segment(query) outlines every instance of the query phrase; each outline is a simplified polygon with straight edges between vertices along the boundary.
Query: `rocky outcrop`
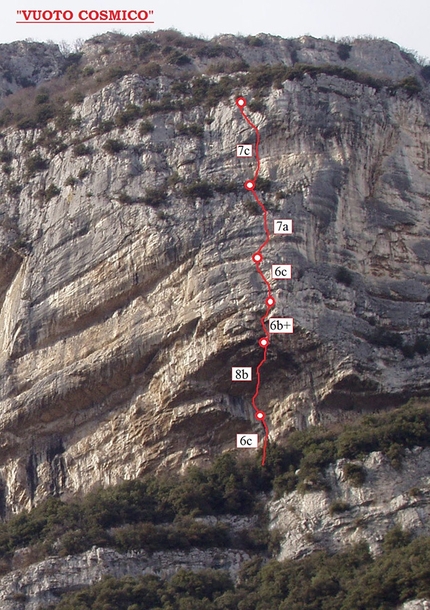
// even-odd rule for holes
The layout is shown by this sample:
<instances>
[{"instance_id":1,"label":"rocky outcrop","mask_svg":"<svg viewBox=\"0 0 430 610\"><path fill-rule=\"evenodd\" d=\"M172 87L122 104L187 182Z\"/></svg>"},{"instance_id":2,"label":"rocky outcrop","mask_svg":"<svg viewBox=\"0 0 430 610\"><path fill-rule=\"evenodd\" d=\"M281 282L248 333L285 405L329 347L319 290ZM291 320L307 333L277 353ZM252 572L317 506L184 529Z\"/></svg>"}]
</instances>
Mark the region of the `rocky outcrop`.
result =
<instances>
[{"instance_id":1,"label":"rocky outcrop","mask_svg":"<svg viewBox=\"0 0 430 610\"><path fill-rule=\"evenodd\" d=\"M0 100L23 88L39 85L44 82L60 75L67 66L67 60L56 44L41 43L33 41L19 41L0 45Z\"/></svg>"},{"instance_id":2,"label":"rocky outcrop","mask_svg":"<svg viewBox=\"0 0 430 610\"><path fill-rule=\"evenodd\" d=\"M251 558L244 551L220 549L213 549L204 551L196 549L186 552L175 551L154 553L150 555L142 551L129 553L124 555L110 549L95 547L85 553L75 556L49 558L26 569L17 570L0 579L0 606L2 610L37 610L42 606L57 602L62 594L90 585L107 575L120 578L126 575L136 577L148 574L152 574L168 579L181 569L196 571L209 568L227 570L234 579L242 563Z\"/></svg>"},{"instance_id":3,"label":"rocky outcrop","mask_svg":"<svg viewBox=\"0 0 430 610\"><path fill-rule=\"evenodd\" d=\"M421 600L414 600L403 604L400 610L429 610L430 608L430 601L423 599Z\"/></svg>"},{"instance_id":4,"label":"rocky outcrop","mask_svg":"<svg viewBox=\"0 0 430 610\"><path fill-rule=\"evenodd\" d=\"M232 35L222 35L214 39L224 45L228 45L235 49L237 54L252 65L258 63L282 63L288 65L299 63L315 65L336 65L363 72L369 73L377 77L397 81L414 74L419 75L420 67L412 53L400 49L398 45L387 40L367 38L353 39L338 42L328 39L320 39L307 35L294 39L286 39L276 36L260 34L253 40L238 38ZM256 42L257 37L260 42Z\"/></svg>"},{"instance_id":5,"label":"rocky outcrop","mask_svg":"<svg viewBox=\"0 0 430 610\"><path fill-rule=\"evenodd\" d=\"M386 533L396 525L417 535L430 534L430 450L417 447L413 451L408 451L400 470L393 468L388 459L379 452L371 453L361 464L365 478L363 485L358 487L345 477L344 468L347 460L340 460L325 472L330 491L316 491L302 495L295 491L271 503L271 527L277 528L282 536L280 559L298 558L320 548L335 552L363 540L367 542L371 552L378 553L381 549L381 543Z\"/></svg>"},{"instance_id":6,"label":"rocky outcrop","mask_svg":"<svg viewBox=\"0 0 430 610\"><path fill-rule=\"evenodd\" d=\"M253 384L231 382L231 366L257 366L261 353L257 343L266 292L249 257L264 240L262 217L252 209L252 198L240 188L256 163L235 159L236 145L254 137L233 102L238 92L252 98L252 90L232 90L229 99L212 108L191 102L185 110L167 110L149 115L150 128L142 135L138 121L105 132L100 128L131 103L138 106L169 91L174 76L145 77L132 73L90 94L73 109L75 121L61 136L61 147L44 147L41 130L5 129L2 144L12 155L9 171L1 173L0 280L0 449L1 505L4 515L16 512L54 493L66 496L159 470L180 469L193 462L203 463L222 450L234 448L236 433L258 431L251 407ZM295 335L273 337L264 369L259 402L266 412L272 440L311 423L341 421L360 411L395 405L410 396L429 393L429 255L428 212L430 185L430 105L427 85L419 95L370 86L324 74L272 87L264 99L264 110L250 114L261 131L261 176L270 181L270 191L262 194L269 211L269 225L277 218L294 218L295 235L271 238L262 268L269 276L271 263L292 263L293 279L288 282L271 281L277 305L273 315L295 317ZM417 75L420 67L389 43L360 42L351 49L351 62L378 74ZM299 61L341 62L334 42L303 39L297 50ZM282 61L279 49L292 49L292 42L268 39L262 48L246 46L248 61ZM186 189L203 181L214 187L207 196ZM182 125L198 124L204 131L181 136ZM389 45L392 60L381 59L381 45ZM87 147L82 154L74 150L77 142Z\"/></svg>"}]
</instances>

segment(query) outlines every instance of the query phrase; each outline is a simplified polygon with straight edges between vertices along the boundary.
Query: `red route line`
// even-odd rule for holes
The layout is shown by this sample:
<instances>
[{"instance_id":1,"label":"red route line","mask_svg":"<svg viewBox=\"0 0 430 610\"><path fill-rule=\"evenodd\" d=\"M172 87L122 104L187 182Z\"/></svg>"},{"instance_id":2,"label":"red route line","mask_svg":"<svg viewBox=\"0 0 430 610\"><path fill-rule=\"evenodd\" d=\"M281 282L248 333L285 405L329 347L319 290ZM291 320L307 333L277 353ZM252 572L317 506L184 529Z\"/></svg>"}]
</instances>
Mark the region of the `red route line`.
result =
<instances>
[{"instance_id":1,"label":"red route line","mask_svg":"<svg viewBox=\"0 0 430 610\"><path fill-rule=\"evenodd\" d=\"M258 342L263 349L263 356L256 369L256 386L254 394L252 398L252 404L255 414L256 419L263 425L265 434L264 436L262 458L262 465L265 465L269 432L267 424L265 420L266 414L258 408L256 402L259 395L261 380L261 375L260 370L267 360L267 353L270 337L266 324L266 319L271 309L275 304L275 300L272 295L271 287L268 280L262 272L260 266L263 259L262 252L270 240L270 234L267 221L267 211L263 203L259 198L255 190L255 185L260 169L260 158L259 154L260 134L258 129L244 112L246 104L246 99L242 97L236 98L236 104L245 120L251 128L255 131L256 137L256 142L255 146L257 166L252 180L247 180L244 185L247 190L252 192L254 198L263 212L263 220L266 237L264 242L252 256L257 271L267 288L266 310L260 321L264 335Z\"/></svg>"}]
</instances>

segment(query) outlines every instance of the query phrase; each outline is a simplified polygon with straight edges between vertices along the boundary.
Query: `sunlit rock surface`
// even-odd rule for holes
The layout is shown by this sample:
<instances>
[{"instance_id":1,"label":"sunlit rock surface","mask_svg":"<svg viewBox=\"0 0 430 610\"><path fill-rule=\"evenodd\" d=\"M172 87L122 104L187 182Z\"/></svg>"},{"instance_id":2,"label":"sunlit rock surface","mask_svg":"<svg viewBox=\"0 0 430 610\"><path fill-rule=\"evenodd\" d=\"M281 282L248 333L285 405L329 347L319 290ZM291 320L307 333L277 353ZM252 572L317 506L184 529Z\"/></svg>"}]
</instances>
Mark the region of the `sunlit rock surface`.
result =
<instances>
[{"instance_id":1,"label":"sunlit rock surface","mask_svg":"<svg viewBox=\"0 0 430 610\"><path fill-rule=\"evenodd\" d=\"M150 87L158 96L169 89L172 78L128 75L88 96L73 108L80 125L61 135L67 148L55 154L36 144L41 130L4 129L2 147L13 154L10 174L0 173L0 445L1 511L4 516L28 507L53 493L63 497L159 470L180 469L191 463L203 464L220 451L234 447L236 432L261 432L250 405L255 383L231 383L231 366L256 366L261 356L258 340L266 292L250 257L264 240L262 217L241 185L255 170L255 160L236 159L236 144L255 140L234 102L237 94L252 97L251 90L232 91L230 99L210 109L199 105L184 111L161 112L149 117L155 130L140 136L138 121L98 136L100 121L110 121L129 104L143 105ZM266 413L272 440L285 437L290 430L314 423L349 419L357 411L393 406L412 396L429 393L428 366L430 236L428 218L430 199L430 109L428 85L415 97L402 89L393 92L322 74L272 88L264 100L265 110L249 114L261 132L261 176L270 180L270 192L259 193L269 211L269 226L277 218L293 218L295 235L273 237L264 252L263 271L269 276L272 263L292 263L293 280L272 282L277 305L272 315L295 317L295 335L273 335L263 372L259 405ZM250 63L300 62L343 65L394 81L419 74L419 65L390 42L357 41L345 62L339 58L336 44L307 37L293 41L264 37L264 46L252 48L239 41L235 52ZM203 198L186 196L183 189L193 181L238 185L238 190ZM82 53L93 62L109 62L97 45L86 42ZM28 159L37 154L47 159L47 169L29 175ZM149 188L167 191L156 208L143 202ZM201 124L203 137L179 135L179 124ZM109 138L121 141L124 149L112 155L103 148ZM92 152L77 157L74 152L75 142L83 142ZM49 198L42 194L53 184L61 191ZM235 39L226 35L217 42L232 45ZM115 36L103 40L114 49Z\"/></svg>"}]
</instances>

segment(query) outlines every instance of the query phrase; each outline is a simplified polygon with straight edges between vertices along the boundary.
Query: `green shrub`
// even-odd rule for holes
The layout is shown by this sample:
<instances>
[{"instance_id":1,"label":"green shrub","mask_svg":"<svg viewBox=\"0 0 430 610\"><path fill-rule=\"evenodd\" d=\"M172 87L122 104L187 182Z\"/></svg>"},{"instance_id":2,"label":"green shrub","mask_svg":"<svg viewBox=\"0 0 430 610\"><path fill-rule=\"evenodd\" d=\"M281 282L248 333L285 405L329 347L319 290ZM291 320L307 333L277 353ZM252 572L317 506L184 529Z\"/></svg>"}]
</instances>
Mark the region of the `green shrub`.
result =
<instances>
[{"instance_id":1,"label":"green shrub","mask_svg":"<svg viewBox=\"0 0 430 610\"><path fill-rule=\"evenodd\" d=\"M209 43L197 50L196 55L200 58L212 58L219 57L225 54L225 49L222 45Z\"/></svg>"},{"instance_id":2,"label":"green shrub","mask_svg":"<svg viewBox=\"0 0 430 610\"><path fill-rule=\"evenodd\" d=\"M62 535L60 542L58 546L58 553L60 556L75 555L83 552L88 549L89 540L88 539L87 532L81 529L74 529Z\"/></svg>"},{"instance_id":3,"label":"green shrub","mask_svg":"<svg viewBox=\"0 0 430 610\"><path fill-rule=\"evenodd\" d=\"M372 334L368 339L370 343L378 347L389 347L397 349L401 349L404 341L401 335L381 327L376 327Z\"/></svg>"},{"instance_id":4,"label":"green shrub","mask_svg":"<svg viewBox=\"0 0 430 610\"><path fill-rule=\"evenodd\" d=\"M78 126L79 121L73 119L73 110L70 105L62 104L57 111L55 119L55 124L58 131L62 132L67 131L74 127Z\"/></svg>"},{"instance_id":5,"label":"green shrub","mask_svg":"<svg viewBox=\"0 0 430 610\"><path fill-rule=\"evenodd\" d=\"M423 79L429 82L430 82L430 65L425 65L427 66L422 67L420 73Z\"/></svg>"},{"instance_id":6,"label":"green shrub","mask_svg":"<svg viewBox=\"0 0 430 610\"><path fill-rule=\"evenodd\" d=\"M265 105L263 101L262 100L252 99L247 105L248 109L252 112L257 112L261 113L265 111Z\"/></svg>"},{"instance_id":7,"label":"green shrub","mask_svg":"<svg viewBox=\"0 0 430 610\"><path fill-rule=\"evenodd\" d=\"M295 63L291 68L282 64L268 65L266 64L253 67L247 75L243 83L252 88L259 90L267 88L273 85L279 88L284 80L302 80L306 74L314 78L321 74L325 74L334 76L369 86L379 90L385 83L365 73L360 72L341 66L327 64L325 65L315 65Z\"/></svg>"},{"instance_id":8,"label":"green shrub","mask_svg":"<svg viewBox=\"0 0 430 610\"><path fill-rule=\"evenodd\" d=\"M150 78L155 78L161 75L161 67L159 63L157 62L149 62L149 63L142 67L140 71L143 76Z\"/></svg>"},{"instance_id":9,"label":"green shrub","mask_svg":"<svg viewBox=\"0 0 430 610\"><path fill-rule=\"evenodd\" d=\"M35 144L38 146L41 146L47 149L50 153L55 154L64 150L67 148L67 144L65 143L64 138L57 137L57 130L50 128L44 128Z\"/></svg>"},{"instance_id":10,"label":"green shrub","mask_svg":"<svg viewBox=\"0 0 430 610\"><path fill-rule=\"evenodd\" d=\"M248 71L250 67L248 63L243 59L239 59L229 63L227 67L227 72L231 73L240 72L244 72Z\"/></svg>"},{"instance_id":11,"label":"green shrub","mask_svg":"<svg viewBox=\"0 0 430 610\"><path fill-rule=\"evenodd\" d=\"M83 56L83 52L72 52L67 55L64 59L63 68L62 66L63 71L67 71L70 68L78 65L80 62Z\"/></svg>"},{"instance_id":12,"label":"green shrub","mask_svg":"<svg viewBox=\"0 0 430 610\"><path fill-rule=\"evenodd\" d=\"M411 95L415 95L419 93L422 89L422 85L414 75L406 77L398 83L398 87L404 90Z\"/></svg>"},{"instance_id":13,"label":"green shrub","mask_svg":"<svg viewBox=\"0 0 430 610\"><path fill-rule=\"evenodd\" d=\"M136 525L124 526L113 532L113 546L123 552L131 550L144 550L151 552L175 548L180 549L190 549L191 547L204 548L216 547L225 548L232 544L228 528L222 524L212 526L197 522L193 519L184 517L173 524L157 526L151 523L141 523ZM254 543L250 540L247 546L242 548L251 549ZM268 548L266 543L264 549Z\"/></svg>"},{"instance_id":14,"label":"green shrub","mask_svg":"<svg viewBox=\"0 0 430 610\"><path fill-rule=\"evenodd\" d=\"M255 199L249 199L244 202L244 207L250 216L256 216L260 215L262 211Z\"/></svg>"},{"instance_id":15,"label":"green shrub","mask_svg":"<svg viewBox=\"0 0 430 610\"><path fill-rule=\"evenodd\" d=\"M353 280L353 278L352 274L347 268L343 267L339 267L336 271L335 276L336 281L343 284L348 287L352 284Z\"/></svg>"},{"instance_id":16,"label":"green shrub","mask_svg":"<svg viewBox=\"0 0 430 610\"><path fill-rule=\"evenodd\" d=\"M350 510L350 505L346 502L342 500L339 499L334 501L330 504L329 511L329 512L332 517L335 513L336 514L342 513Z\"/></svg>"},{"instance_id":17,"label":"green shrub","mask_svg":"<svg viewBox=\"0 0 430 610\"><path fill-rule=\"evenodd\" d=\"M414 487L409 490L410 497L420 497L423 495L423 491L418 487Z\"/></svg>"},{"instance_id":18,"label":"green shrub","mask_svg":"<svg viewBox=\"0 0 430 610\"><path fill-rule=\"evenodd\" d=\"M115 121L116 125L120 127L124 127L135 121L139 118L141 118L143 113L142 108L134 104L129 104L124 110L118 113L115 117Z\"/></svg>"},{"instance_id":19,"label":"green shrub","mask_svg":"<svg viewBox=\"0 0 430 610\"><path fill-rule=\"evenodd\" d=\"M34 122L38 127L42 127L46 126L48 122L56 116L56 110L53 105L48 103L49 104L44 104L37 108L34 117Z\"/></svg>"},{"instance_id":20,"label":"green shrub","mask_svg":"<svg viewBox=\"0 0 430 610\"><path fill-rule=\"evenodd\" d=\"M128 204L133 203L133 201L132 197L127 194L126 192L121 192L118 197L118 201L122 204Z\"/></svg>"},{"instance_id":21,"label":"green shrub","mask_svg":"<svg viewBox=\"0 0 430 610\"><path fill-rule=\"evenodd\" d=\"M366 479L366 472L363 466L359 464L351 463L346 463L343 467L343 473L346 479L352 486L359 487L363 485Z\"/></svg>"},{"instance_id":22,"label":"green shrub","mask_svg":"<svg viewBox=\"0 0 430 610\"><path fill-rule=\"evenodd\" d=\"M18 129L23 130L35 129L37 126L35 119L30 117L25 117L17 121L16 125Z\"/></svg>"},{"instance_id":23,"label":"green shrub","mask_svg":"<svg viewBox=\"0 0 430 610\"><path fill-rule=\"evenodd\" d=\"M103 149L110 154L116 154L122 151L126 148L126 145L121 140L115 139L108 139L103 145Z\"/></svg>"},{"instance_id":24,"label":"green shrub","mask_svg":"<svg viewBox=\"0 0 430 610\"><path fill-rule=\"evenodd\" d=\"M414 351L419 354L422 355L427 355L430 351L430 340L427 336L423 335L418 335L415 340L414 347Z\"/></svg>"},{"instance_id":25,"label":"green shrub","mask_svg":"<svg viewBox=\"0 0 430 610\"><path fill-rule=\"evenodd\" d=\"M171 173L168 178L167 183L169 186L174 187L180 183L181 181L181 179L177 171L175 171Z\"/></svg>"},{"instance_id":26,"label":"green shrub","mask_svg":"<svg viewBox=\"0 0 430 610\"><path fill-rule=\"evenodd\" d=\"M111 120L108 120L104 121L100 121L100 122L97 127L97 133L101 135L102 134L108 133L114 129L115 125L113 121Z\"/></svg>"},{"instance_id":27,"label":"green shrub","mask_svg":"<svg viewBox=\"0 0 430 610\"><path fill-rule=\"evenodd\" d=\"M260 38L259 37L250 35L244 38L245 44L246 44L253 47L259 47L264 46L264 41Z\"/></svg>"},{"instance_id":28,"label":"green shrub","mask_svg":"<svg viewBox=\"0 0 430 610\"><path fill-rule=\"evenodd\" d=\"M317 466L309 467L303 460L300 470L298 479L297 490L300 494L316 491L329 490L329 486L321 470Z\"/></svg>"},{"instance_id":29,"label":"green shrub","mask_svg":"<svg viewBox=\"0 0 430 610\"><path fill-rule=\"evenodd\" d=\"M345 61L350 58L350 54L352 47L350 44L344 43L339 43L337 46L337 53L340 59L344 61Z\"/></svg>"},{"instance_id":30,"label":"green shrub","mask_svg":"<svg viewBox=\"0 0 430 610\"><path fill-rule=\"evenodd\" d=\"M145 120L141 122L139 126L139 134L142 136L146 135L154 131L154 124L149 121Z\"/></svg>"},{"instance_id":31,"label":"green shrub","mask_svg":"<svg viewBox=\"0 0 430 610\"><path fill-rule=\"evenodd\" d=\"M60 195L61 191L55 184L51 183L48 188L44 191L44 195L45 201L48 201L54 197Z\"/></svg>"},{"instance_id":32,"label":"green shrub","mask_svg":"<svg viewBox=\"0 0 430 610\"><path fill-rule=\"evenodd\" d=\"M163 187L148 188L145 192L145 194L143 198L143 202L148 205L152 207L156 207L160 205L166 201L167 195L167 191L164 185Z\"/></svg>"},{"instance_id":33,"label":"green shrub","mask_svg":"<svg viewBox=\"0 0 430 610\"><path fill-rule=\"evenodd\" d=\"M263 553L265 554L270 546L274 550L279 547L280 541L280 536L278 532L273 532L272 536L264 528L249 528L236 531L229 544L230 548L237 548L254 552Z\"/></svg>"},{"instance_id":34,"label":"green shrub","mask_svg":"<svg viewBox=\"0 0 430 610\"><path fill-rule=\"evenodd\" d=\"M192 84L192 97L195 103L198 104L203 103L207 97L208 91L211 85L211 81L207 78L202 76L200 76L193 79Z\"/></svg>"},{"instance_id":35,"label":"green shrub","mask_svg":"<svg viewBox=\"0 0 430 610\"><path fill-rule=\"evenodd\" d=\"M12 112L9 108L5 108L2 112L0 116L0 126L6 126L11 124L14 118L14 114Z\"/></svg>"},{"instance_id":36,"label":"green shrub","mask_svg":"<svg viewBox=\"0 0 430 610\"><path fill-rule=\"evenodd\" d=\"M191 92L193 104L202 104L208 107L216 106L220 101L229 97L232 93L236 84L235 80L229 76L223 76L216 82L212 82L210 79L200 76L193 79L192 84L192 92Z\"/></svg>"},{"instance_id":37,"label":"green shrub","mask_svg":"<svg viewBox=\"0 0 430 610\"><path fill-rule=\"evenodd\" d=\"M383 541L383 547L385 551L390 551L403 548L410 544L412 540L412 536L411 533L404 530L399 526L395 526L390 530L386 534Z\"/></svg>"},{"instance_id":38,"label":"green shrub","mask_svg":"<svg viewBox=\"0 0 430 610\"><path fill-rule=\"evenodd\" d=\"M113 66L108 69L107 76L107 78L111 81L119 80L120 79L130 72L125 68L121 66Z\"/></svg>"},{"instance_id":39,"label":"green shrub","mask_svg":"<svg viewBox=\"0 0 430 610\"><path fill-rule=\"evenodd\" d=\"M204 133L204 129L203 125L198 124L194 123L190 124L179 123L176 128L178 135L183 135L193 137L203 137Z\"/></svg>"},{"instance_id":40,"label":"green shrub","mask_svg":"<svg viewBox=\"0 0 430 610\"><path fill-rule=\"evenodd\" d=\"M82 168L78 173L78 178L79 180L83 180L85 178L89 176L90 172L87 168Z\"/></svg>"},{"instance_id":41,"label":"green shrub","mask_svg":"<svg viewBox=\"0 0 430 610\"><path fill-rule=\"evenodd\" d=\"M41 90L36 96L35 99L35 103L36 105L40 105L48 103L50 98L49 93L49 92L45 90Z\"/></svg>"},{"instance_id":42,"label":"green shrub","mask_svg":"<svg viewBox=\"0 0 430 610\"><path fill-rule=\"evenodd\" d=\"M401 350L404 356L408 358L413 358L416 354L423 355L427 355L430 350L430 340L427 336L423 335L418 335L415 340L413 344L404 344L401 346Z\"/></svg>"},{"instance_id":43,"label":"green shrub","mask_svg":"<svg viewBox=\"0 0 430 610\"><path fill-rule=\"evenodd\" d=\"M27 170L30 175L33 175L41 171L45 171L49 166L49 161L46 159L41 157L40 154L36 154L26 159L25 164Z\"/></svg>"},{"instance_id":44,"label":"green shrub","mask_svg":"<svg viewBox=\"0 0 430 610\"><path fill-rule=\"evenodd\" d=\"M85 97L85 95L82 91L78 90L73 90L69 98L73 105L74 104L80 104L84 101Z\"/></svg>"},{"instance_id":45,"label":"green shrub","mask_svg":"<svg viewBox=\"0 0 430 610\"><path fill-rule=\"evenodd\" d=\"M228 74L233 74L239 72L245 72L249 70L250 66L244 59L239 59L234 61L221 61L212 63L208 66L207 70L207 74L219 74L223 73Z\"/></svg>"},{"instance_id":46,"label":"green shrub","mask_svg":"<svg viewBox=\"0 0 430 610\"><path fill-rule=\"evenodd\" d=\"M14 181L9 181L6 187L6 191L9 196L17 196L22 190L23 186Z\"/></svg>"},{"instance_id":47,"label":"green shrub","mask_svg":"<svg viewBox=\"0 0 430 610\"><path fill-rule=\"evenodd\" d=\"M295 490L299 481L298 476L297 476L293 467L290 467L289 471L283 474L276 476L273 481L273 490L276 498L281 498L285 493L289 493Z\"/></svg>"},{"instance_id":48,"label":"green shrub","mask_svg":"<svg viewBox=\"0 0 430 610\"><path fill-rule=\"evenodd\" d=\"M213 186L207 181L195 181L183 187L183 191L184 195L190 198L200 198L204 200L208 199L212 197L214 192Z\"/></svg>"},{"instance_id":49,"label":"green shrub","mask_svg":"<svg viewBox=\"0 0 430 610\"><path fill-rule=\"evenodd\" d=\"M251 67L245 79L246 85L252 88L252 89L263 90L272 86L274 84L286 80L290 73L290 69L282 64L276 65L270 65L264 64Z\"/></svg>"},{"instance_id":50,"label":"green shrub","mask_svg":"<svg viewBox=\"0 0 430 610\"><path fill-rule=\"evenodd\" d=\"M272 184L270 179L269 178L265 178L261 176L258 176L256 181L255 184L255 189L264 193L266 193L270 192Z\"/></svg>"},{"instance_id":51,"label":"green shrub","mask_svg":"<svg viewBox=\"0 0 430 610\"><path fill-rule=\"evenodd\" d=\"M179 95L187 95L191 92L191 88L189 83L183 80L179 81L176 81L172 84L170 89L172 93L172 94Z\"/></svg>"},{"instance_id":52,"label":"green shrub","mask_svg":"<svg viewBox=\"0 0 430 610\"><path fill-rule=\"evenodd\" d=\"M10 164L13 159L13 154L9 151L5 149L4 148L1 152L0 150L0 161L1 163Z\"/></svg>"},{"instance_id":53,"label":"green shrub","mask_svg":"<svg viewBox=\"0 0 430 610\"><path fill-rule=\"evenodd\" d=\"M83 143L79 143L74 146L73 151L74 156L79 157L88 155L92 155L93 151L91 147Z\"/></svg>"},{"instance_id":54,"label":"green shrub","mask_svg":"<svg viewBox=\"0 0 430 610\"><path fill-rule=\"evenodd\" d=\"M66 180L64 184L65 186L69 186L73 187L77 184L78 180L72 176L70 174L69 176Z\"/></svg>"},{"instance_id":55,"label":"green shrub","mask_svg":"<svg viewBox=\"0 0 430 610\"><path fill-rule=\"evenodd\" d=\"M169 53L169 54L167 58L167 62L171 65L179 66L179 67L187 65L191 63L192 63L192 61L190 57L183 53L182 53L176 49Z\"/></svg>"},{"instance_id":56,"label":"green shrub","mask_svg":"<svg viewBox=\"0 0 430 610\"><path fill-rule=\"evenodd\" d=\"M134 39L136 43L135 55L140 59L147 59L149 55L158 49L159 45L153 41L147 40L142 36L136 35Z\"/></svg>"},{"instance_id":57,"label":"green shrub","mask_svg":"<svg viewBox=\"0 0 430 610\"><path fill-rule=\"evenodd\" d=\"M241 190L241 186L235 181L223 181L223 182L212 184L213 188L215 192L222 194L227 194L232 193L237 194Z\"/></svg>"}]
</instances>

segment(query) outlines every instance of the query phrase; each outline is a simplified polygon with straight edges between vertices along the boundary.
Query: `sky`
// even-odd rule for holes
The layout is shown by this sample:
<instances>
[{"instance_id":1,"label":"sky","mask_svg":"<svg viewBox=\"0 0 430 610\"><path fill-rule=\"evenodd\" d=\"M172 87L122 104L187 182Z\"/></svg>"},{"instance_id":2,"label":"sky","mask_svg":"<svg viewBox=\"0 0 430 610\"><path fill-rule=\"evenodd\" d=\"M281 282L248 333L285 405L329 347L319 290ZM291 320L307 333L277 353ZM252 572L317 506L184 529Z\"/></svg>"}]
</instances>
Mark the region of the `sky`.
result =
<instances>
[{"instance_id":1,"label":"sky","mask_svg":"<svg viewBox=\"0 0 430 610\"><path fill-rule=\"evenodd\" d=\"M223 33L248 35L262 32L289 38L309 34L316 37L330 36L335 38L365 36L369 35L388 39L430 61L430 0L219 0L215 2L200 0L108 0L102 2L98 0L18 0L17 4L5 5L0 23L0 43L31 38L39 41L72 42L81 39L87 39L93 36L113 29L125 33L134 34L140 31L174 28L186 34L191 34L208 38ZM81 10L122 9L139 9L153 10L154 25L73 23L18 24L17 10L28 10L32 9L72 11L74 16Z\"/></svg>"}]
</instances>

